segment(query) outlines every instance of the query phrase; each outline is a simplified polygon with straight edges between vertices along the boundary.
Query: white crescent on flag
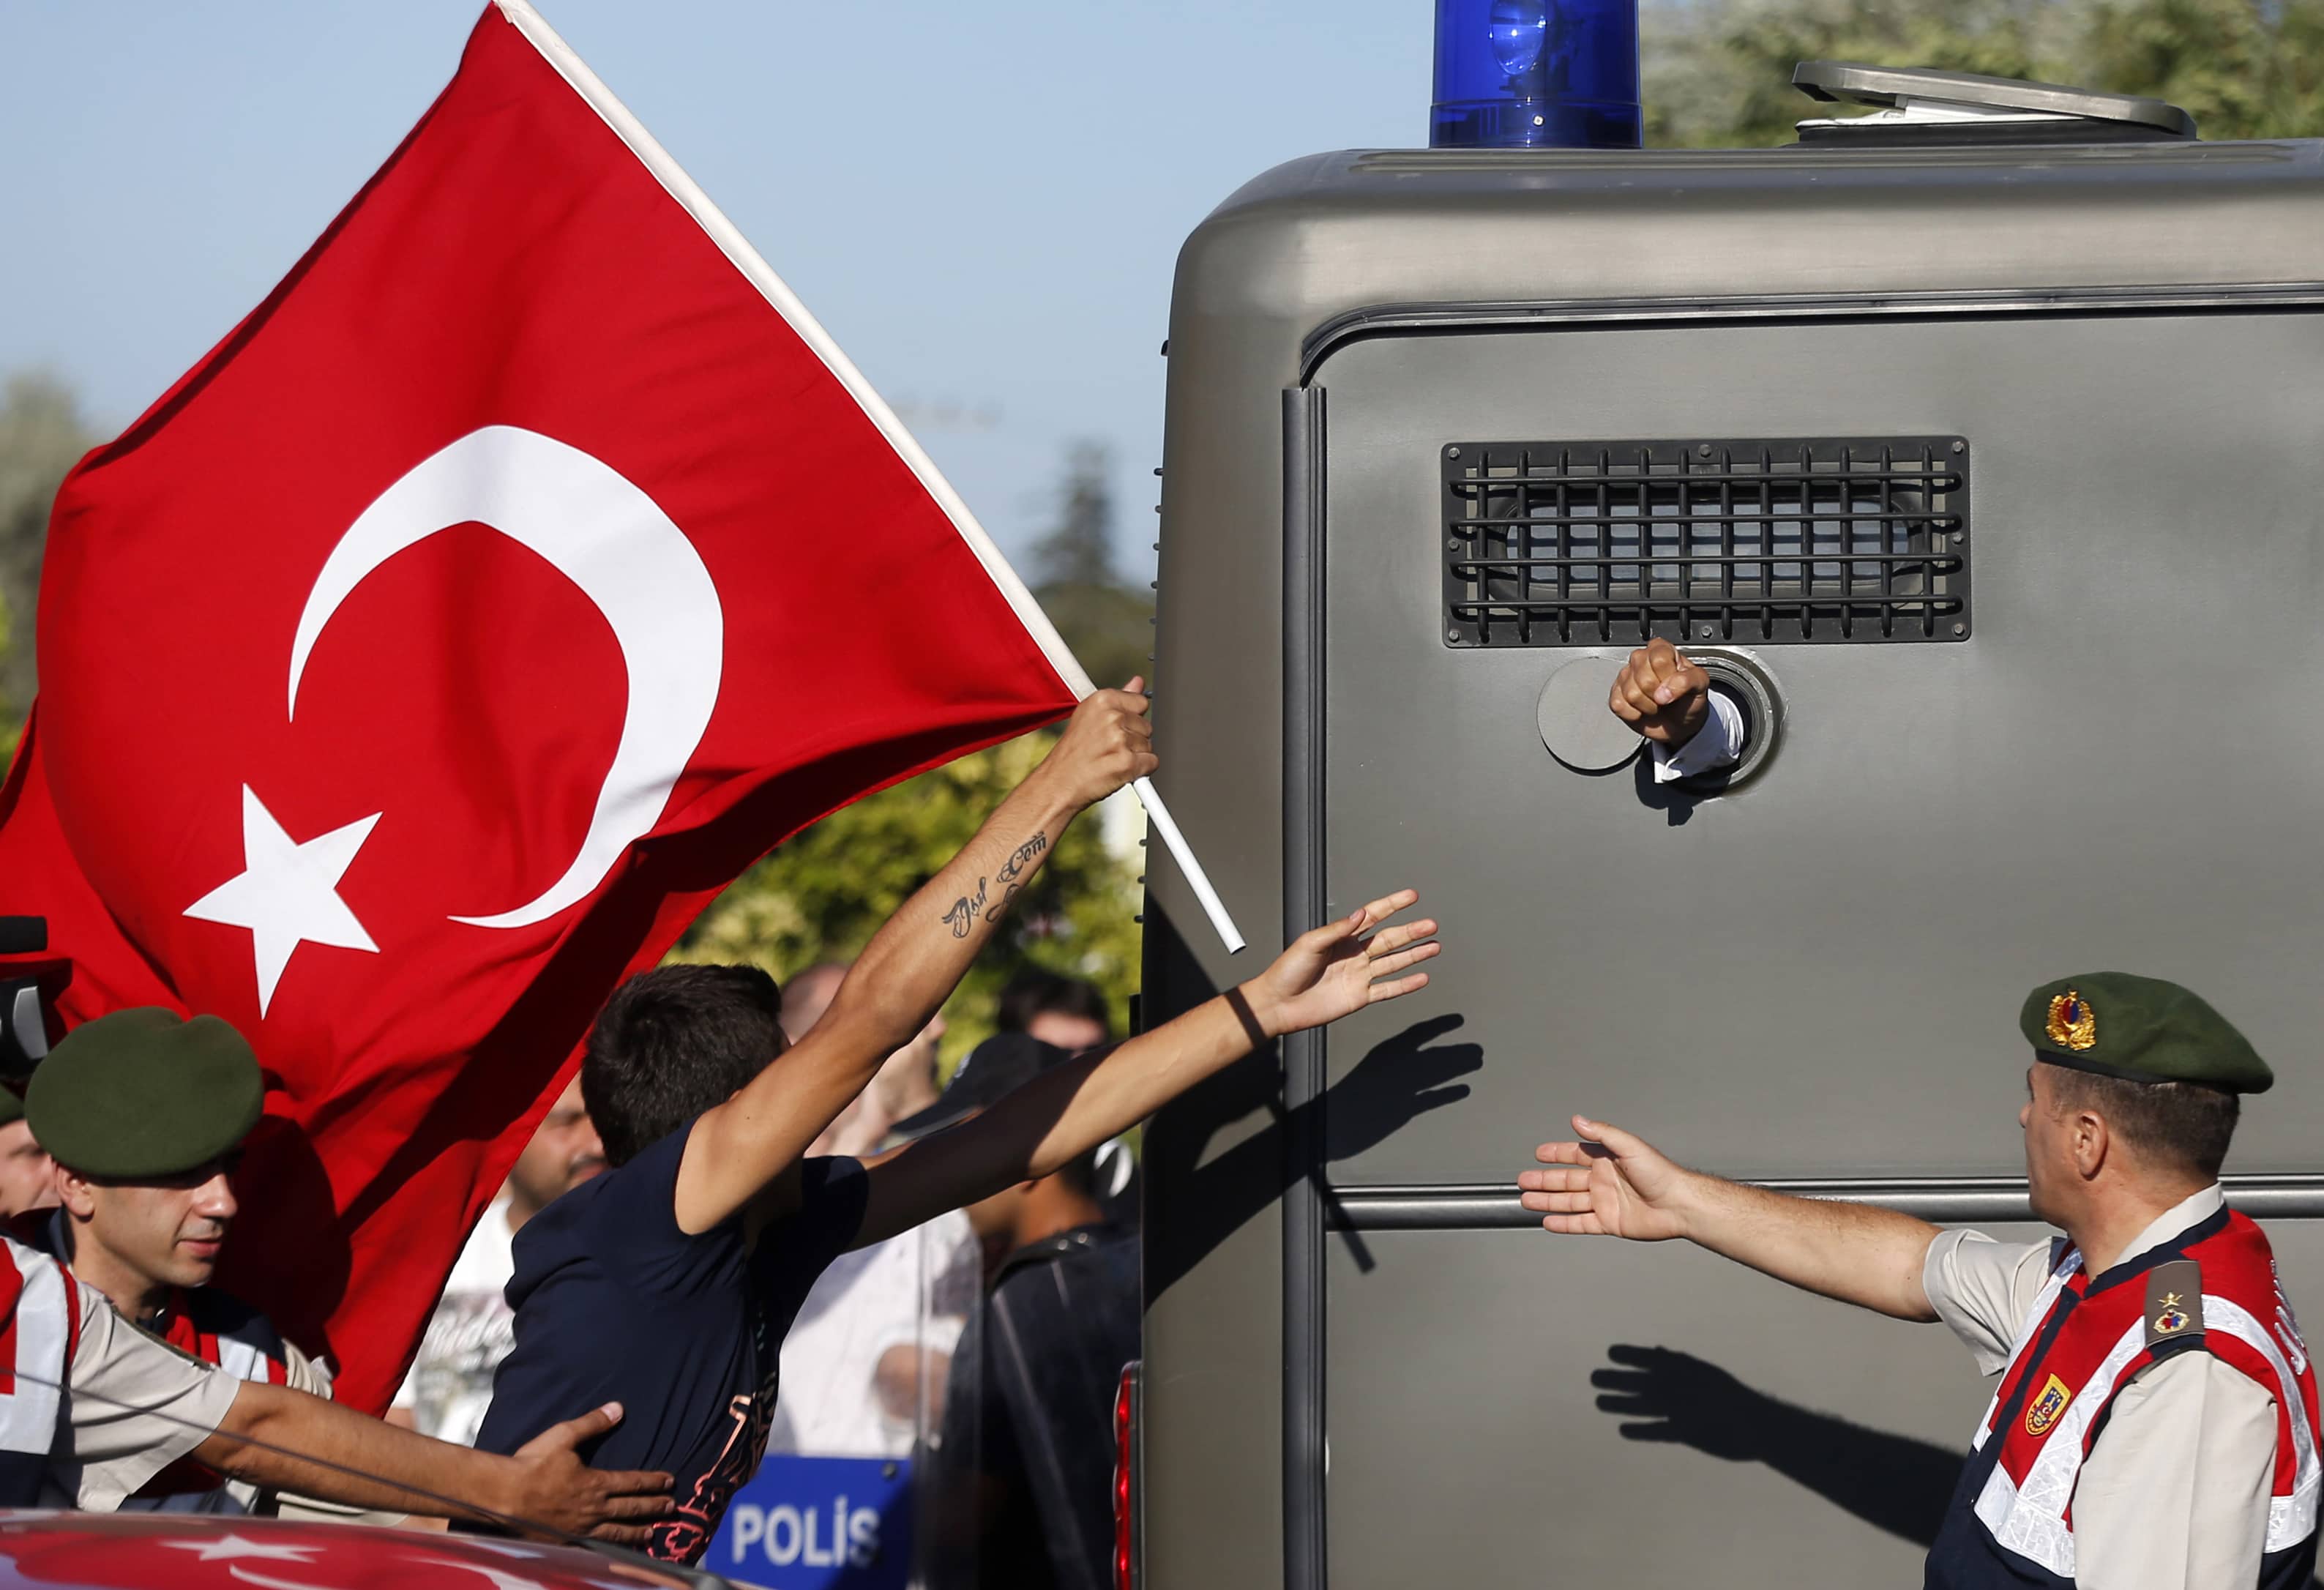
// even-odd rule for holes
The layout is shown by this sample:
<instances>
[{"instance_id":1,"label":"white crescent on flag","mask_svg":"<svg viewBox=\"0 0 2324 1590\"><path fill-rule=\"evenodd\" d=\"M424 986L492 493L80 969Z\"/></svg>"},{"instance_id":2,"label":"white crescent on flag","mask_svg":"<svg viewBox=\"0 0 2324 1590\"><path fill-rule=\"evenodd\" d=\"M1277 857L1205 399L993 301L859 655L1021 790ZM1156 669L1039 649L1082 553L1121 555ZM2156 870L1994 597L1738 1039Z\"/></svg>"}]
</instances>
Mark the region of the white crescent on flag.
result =
<instances>
[{"instance_id":1,"label":"white crescent on flag","mask_svg":"<svg viewBox=\"0 0 2324 1590\"><path fill-rule=\"evenodd\" d=\"M724 658L723 615L716 587L690 540L644 491L589 453L531 430L500 424L472 431L423 460L381 494L343 534L319 573L299 621L290 659L288 711L295 718L300 685L311 652L331 618L367 576L396 554L445 529L473 521L487 525L535 552L570 579L604 615L620 646L628 677L628 699L618 747L598 794L589 831L565 873L536 898L500 913L451 919L484 929L516 929L543 920L587 896L605 876L627 846L651 828L710 721L717 699Z\"/></svg>"}]
</instances>

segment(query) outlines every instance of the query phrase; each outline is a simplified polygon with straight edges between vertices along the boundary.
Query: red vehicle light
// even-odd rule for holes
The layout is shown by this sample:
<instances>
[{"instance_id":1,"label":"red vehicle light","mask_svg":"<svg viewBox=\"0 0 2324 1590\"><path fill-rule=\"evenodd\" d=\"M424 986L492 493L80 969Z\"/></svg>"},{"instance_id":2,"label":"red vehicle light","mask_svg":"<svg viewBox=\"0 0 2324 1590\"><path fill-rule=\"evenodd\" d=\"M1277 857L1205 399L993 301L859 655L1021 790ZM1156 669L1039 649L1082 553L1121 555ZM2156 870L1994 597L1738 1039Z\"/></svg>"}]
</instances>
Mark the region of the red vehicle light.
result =
<instances>
[{"instance_id":1,"label":"red vehicle light","mask_svg":"<svg viewBox=\"0 0 2324 1590\"><path fill-rule=\"evenodd\" d=\"M1117 1460L1112 1493L1114 1522L1113 1583L1116 1590L1135 1590L1140 1576L1137 1553L1136 1526L1137 1519L1136 1457L1139 1427L1141 1364L1136 1360L1124 1366L1120 1378L1114 1409Z\"/></svg>"}]
</instances>

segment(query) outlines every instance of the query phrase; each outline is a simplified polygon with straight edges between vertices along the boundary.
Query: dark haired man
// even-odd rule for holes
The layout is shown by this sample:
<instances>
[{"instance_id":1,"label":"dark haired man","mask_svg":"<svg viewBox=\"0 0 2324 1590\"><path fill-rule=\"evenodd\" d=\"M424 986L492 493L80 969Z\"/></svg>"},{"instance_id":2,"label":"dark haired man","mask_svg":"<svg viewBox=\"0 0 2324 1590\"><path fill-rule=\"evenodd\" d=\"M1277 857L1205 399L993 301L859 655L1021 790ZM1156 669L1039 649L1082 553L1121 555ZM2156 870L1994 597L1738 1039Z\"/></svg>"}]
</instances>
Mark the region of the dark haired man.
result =
<instances>
[{"instance_id":1,"label":"dark haired man","mask_svg":"<svg viewBox=\"0 0 2324 1590\"><path fill-rule=\"evenodd\" d=\"M2218 1179L2245 1095L2271 1086L2272 1073L2237 1031L2190 991L2157 980L2099 972L2035 989L2020 1015L2034 1058L2021 1114L2033 1214L2067 1233L2059 1243L2010 1245L1869 1206L1789 1197L1682 1169L1627 1131L1576 1115L1578 1140L1543 1144L1536 1157L1555 1168L1522 1172L1523 1200L1550 1231L1653 1241L1682 1236L1789 1283L1906 1320L1946 1323L1999 1382L1928 1560L1930 1586L2079 1585L2087 1590L2305 1590L2317 1559L2317 1385L2263 1233L2224 1205Z\"/></svg>"},{"instance_id":2,"label":"dark haired man","mask_svg":"<svg viewBox=\"0 0 2324 1590\"><path fill-rule=\"evenodd\" d=\"M1095 693L1076 710L1059 743L954 860L875 935L814 1026L787 1052L777 989L751 967L665 967L632 980L608 1003L587 1042L582 1086L613 1169L550 1206L515 1239L516 1348L503 1366L478 1445L498 1451L584 1386L594 1401L618 1393L636 1416L599 1447L595 1460L619 1465L655 1452L677 1473L676 1511L648 1548L664 1560L696 1560L763 1451L778 1390L779 1347L810 1284L842 1250L879 1241L1018 1181L1047 1175L1277 1033L1323 1022L1421 985L1424 974L1373 985L1434 952L1429 922L1371 932L1415 897L1398 894L1304 938L1250 984L1117 1049L1061 1068L969 1123L872 1161L802 1158L810 1143L944 1002L1075 814L1155 766L1144 697L1130 689Z\"/></svg>"},{"instance_id":3,"label":"dark haired man","mask_svg":"<svg viewBox=\"0 0 2324 1590\"><path fill-rule=\"evenodd\" d=\"M1070 1054L1079 1054L1111 1040L1113 1014L1103 991L1086 981L1034 966L1017 974L1003 988L997 1003L996 1031L1023 1034ZM1116 1138L1100 1146L1094 1163L1092 1180L1109 1219L1133 1230L1140 1221L1136 1155L1128 1138Z\"/></svg>"},{"instance_id":4,"label":"dark haired man","mask_svg":"<svg viewBox=\"0 0 2324 1590\"><path fill-rule=\"evenodd\" d=\"M1084 980L1038 968L1028 968L1011 978L998 999L996 1030L1001 1032L1021 1032L1070 1054L1083 1052L1109 1040L1112 1035L1111 1012L1102 991Z\"/></svg>"}]
</instances>

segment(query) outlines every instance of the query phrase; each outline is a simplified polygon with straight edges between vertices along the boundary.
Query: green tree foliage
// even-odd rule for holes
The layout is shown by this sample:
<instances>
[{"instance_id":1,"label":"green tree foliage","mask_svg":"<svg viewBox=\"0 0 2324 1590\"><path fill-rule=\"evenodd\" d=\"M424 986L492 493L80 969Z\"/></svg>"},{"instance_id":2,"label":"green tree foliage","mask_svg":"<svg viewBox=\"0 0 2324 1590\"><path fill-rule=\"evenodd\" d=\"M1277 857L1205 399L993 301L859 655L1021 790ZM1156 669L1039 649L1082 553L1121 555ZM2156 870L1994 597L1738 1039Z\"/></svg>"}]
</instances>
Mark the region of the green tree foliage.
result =
<instances>
[{"instance_id":1,"label":"green tree foliage","mask_svg":"<svg viewBox=\"0 0 2324 1590\"><path fill-rule=\"evenodd\" d=\"M2192 112L2204 136L2216 139L2324 136L2324 2L2291 0L2280 5L2254 5L2242 0L2144 0L2140 4L2098 4L2090 14L2083 46L2094 86L2163 97Z\"/></svg>"},{"instance_id":2,"label":"green tree foliage","mask_svg":"<svg viewBox=\"0 0 2324 1590\"><path fill-rule=\"evenodd\" d=\"M12 374L0 388L0 721L5 724L5 749L10 751L35 689L33 616L48 518L59 486L72 465L99 439L84 420L72 392L58 379L38 372Z\"/></svg>"},{"instance_id":3,"label":"green tree foliage","mask_svg":"<svg viewBox=\"0 0 2324 1590\"><path fill-rule=\"evenodd\" d=\"M1128 586L1117 574L1113 548L1114 512L1110 484L1111 453L1102 442L1084 439L1069 445L1058 493L1058 517L1054 530L1033 549L1029 574L1036 597L1096 684L1115 687L1148 671L1154 606L1149 593Z\"/></svg>"},{"instance_id":4,"label":"green tree foliage","mask_svg":"<svg viewBox=\"0 0 2324 1590\"><path fill-rule=\"evenodd\" d=\"M1058 488L1059 512L1056 525L1031 551L1032 575L1037 585L1072 583L1107 584L1115 578L1111 537L1114 513L1110 484L1111 450L1102 440L1085 438L1068 444L1063 477Z\"/></svg>"},{"instance_id":5,"label":"green tree foliage","mask_svg":"<svg viewBox=\"0 0 2324 1590\"><path fill-rule=\"evenodd\" d=\"M1727 5L1675 2L1651 5L1645 14L1647 142L1662 146L1749 147L1790 143L1797 119L1823 112L1789 86L1792 69L1802 60L1843 60L2015 77L2162 97L2191 111L2206 138L2315 136L2324 133L2324 0L1728 0Z\"/></svg>"},{"instance_id":6,"label":"green tree foliage","mask_svg":"<svg viewBox=\"0 0 2324 1590\"><path fill-rule=\"evenodd\" d=\"M851 959L890 917L968 840L986 816L1045 754L1056 735L1045 730L965 757L860 801L796 836L729 889L696 921L671 957L672 960L759 964L779 980L823 959ZM1138 986L1139 938L1135 869L1107 847L1097 812L1079 818L1053 849L1035 884L1018 898L1009 923L945 1006L945 1057L953 1060L992 1031L992 1012L1000 988L1019 969L1033 965L1089 979L1112 998L1118 1031L1126 1021L1128 995Z\"/></svg>"}]
</instances>

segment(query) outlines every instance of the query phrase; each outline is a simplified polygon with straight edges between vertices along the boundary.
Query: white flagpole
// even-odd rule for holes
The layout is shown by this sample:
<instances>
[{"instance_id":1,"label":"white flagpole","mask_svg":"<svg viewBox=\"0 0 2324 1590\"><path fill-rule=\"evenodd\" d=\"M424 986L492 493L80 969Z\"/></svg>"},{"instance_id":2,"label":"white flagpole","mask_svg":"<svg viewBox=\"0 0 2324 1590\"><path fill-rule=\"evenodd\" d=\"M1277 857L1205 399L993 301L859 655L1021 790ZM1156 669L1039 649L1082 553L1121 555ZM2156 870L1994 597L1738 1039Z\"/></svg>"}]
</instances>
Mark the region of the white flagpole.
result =
<instances>
[{"instance_id":1,"label":"white flagpole","mask_svg":"<svg viewBox=\"0 0 2324 1590\"><path fill-rule=\"evenodd\" d=\"M1093 683L1041 608L963 500L892 411L787 285L711 199L526 0L494 0L500 10L619 138L825 363L945 512L1066 687L1079 698L1093 693ZM1231 955L1245 948L1243 938L1150 780L1140 778L1131 787Z\"/></svg>"}]
</instances>

